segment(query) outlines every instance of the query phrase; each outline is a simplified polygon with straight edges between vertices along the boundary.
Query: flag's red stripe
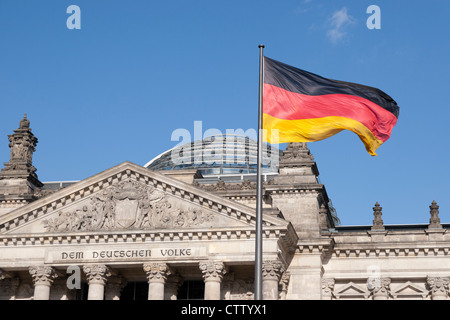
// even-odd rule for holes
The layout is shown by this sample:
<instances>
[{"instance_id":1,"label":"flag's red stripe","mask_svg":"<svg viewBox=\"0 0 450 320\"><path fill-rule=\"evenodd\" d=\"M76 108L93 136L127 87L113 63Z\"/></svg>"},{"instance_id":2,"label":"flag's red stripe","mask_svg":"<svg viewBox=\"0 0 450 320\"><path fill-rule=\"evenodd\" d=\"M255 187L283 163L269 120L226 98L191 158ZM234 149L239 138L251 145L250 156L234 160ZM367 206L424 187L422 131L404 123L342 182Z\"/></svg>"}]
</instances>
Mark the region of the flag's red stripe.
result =
<instances>
[{"instance_id":1,"label":"flag's red stripe","mask_svg":"<svg viewBox=\"0 0 450 320\"><path fill-rule=\"evenodd\" d=\"M358 121L368 128L377 138L384 142L390 137L391 132L397 121L396 116L387 110L368 100L357 96L342 94L332 94L313 96L298 93L294 93L270 84L264 84L263 109L263 113L280 119L291 120L319 118L333 116L346 117Z\"/></svg>"}]
</instances>

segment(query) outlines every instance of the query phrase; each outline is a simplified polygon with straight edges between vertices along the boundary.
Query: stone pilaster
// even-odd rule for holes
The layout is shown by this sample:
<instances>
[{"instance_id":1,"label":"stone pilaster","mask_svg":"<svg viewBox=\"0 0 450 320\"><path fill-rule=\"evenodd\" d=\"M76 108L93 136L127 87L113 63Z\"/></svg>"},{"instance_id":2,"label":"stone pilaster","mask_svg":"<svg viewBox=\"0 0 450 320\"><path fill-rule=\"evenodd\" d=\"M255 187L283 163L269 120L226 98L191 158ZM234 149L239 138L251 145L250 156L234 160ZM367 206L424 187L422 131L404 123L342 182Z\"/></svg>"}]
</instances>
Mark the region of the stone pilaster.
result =
<instances>
[{"instance_id":1,"label":"stone pilaster","mask_svg":"<svg viewBox=\"0 0 450 320\"><path fill-rule=\"evenodd\" d=\"M426 284L430 295L432 300L447 300L449 295L449 289L450 277L432 277L428 276L426 280Z\"/></svg>"},{"instance_id":2,"label":"stone pilaster","mask_svg":"<svg viewBox=\"0 0 450 320\"><path fill-rule=\"evenodd\" d=\"M215 261L209 261L205 262L200 262L199 265L205 284L205 295L204 300L220 300L221 296L221 284L223 276L227 273L227 269L223 262Z\"/></svg>"},{"instance_id":3,"label":"stone pilaster","mask_svg":"<svg viewBox=\"0 0 450 320\"><path fill-rule=\"evenodd\" d=\"M143 265L143 268L146 273L149 285L148 296L148 300L164 300L164 293L165 285L167 278L173 272L168 265L164 263L148 263Z\"/></svg>"},{"instance_id":4,"label":"stone pilaster","mask_svg":"<svg viewBox=\"0 0 450 320\"><path fill-rule=\"evenodd\" d=\"M265 260L262 265L262 276L263 300L277 300L279 295L278 290L278 285L284 269L283 265L280 261L276 260Z\"/></svg>"},{"instance_id":5,"label":"stone pilaster","mask_svg":"<svg viewBox=\"0 0 450 320\"><path fill-rule=\"evenodd\" d=\"M106 284L105 291L105 300L120 300L120 295L122 290L125 286L127 282L121 275L116 275L114 276L110 276Z\"/></svg>"},{"instance_id":6,"label":"stone pilaster","mask_svg":"<svg viewBox=\"0 0 450 320\"><path fill-rule=\"evenodd\" d=\"M391 279L386 277L372 277L368 279L367 283L367 287L370 292L371 295L373 300L387 300L392 296L390 290Z\"/></svg>"},{"instance_id":7,"label":"stone pilaster","mask_svg":"<svg viewBox=\"0 0 450 320\"><path fill-rule=\"evenodd\" d=\"M86 275L87 280L89 287L88 296L88 300L104 300L105 285L106 285L109 276L111 276L111 272L107 266L102 264L90 264L83 266L83 270Z\"/></svg>"},{"instance_id":8,"label":"stone pilaster","mask_svg":"<svg viewBox=\"0 0 450 320\"><path fill-rule=\"evenodd\" d=\"M46 266L32 266L29 268L29 272L32 277L34 285L34 300L49 300L50 296L50 288L54 280L57 276L56 272L52 267Z\"/></svg>"}]
</instances>

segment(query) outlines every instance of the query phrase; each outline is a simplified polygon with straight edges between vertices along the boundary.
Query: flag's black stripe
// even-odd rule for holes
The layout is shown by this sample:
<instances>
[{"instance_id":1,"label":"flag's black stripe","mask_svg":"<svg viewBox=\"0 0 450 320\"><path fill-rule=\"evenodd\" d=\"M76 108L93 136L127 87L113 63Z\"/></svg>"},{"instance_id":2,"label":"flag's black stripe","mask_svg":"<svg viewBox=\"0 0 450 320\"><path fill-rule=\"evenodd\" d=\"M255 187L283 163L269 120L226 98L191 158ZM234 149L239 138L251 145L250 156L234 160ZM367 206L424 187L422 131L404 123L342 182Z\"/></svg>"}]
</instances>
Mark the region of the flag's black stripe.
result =
<instances>
[{"instance_id":1,"label":"flag's black stripe","mask_svg":"<svg viewBox=\"0 0 450 320\"><path fill-rule=\"evenodd\" d=\"M399 112L399 108L396 102L388 95L379 89L359 84L335 80L324 78L318 75L299 69L269 58L264 56L264 83L276 86L289 91L302 94L311 95L344 94L358 96L369 100L394 114L398 118Z\"/></svg>"}]
</instances>

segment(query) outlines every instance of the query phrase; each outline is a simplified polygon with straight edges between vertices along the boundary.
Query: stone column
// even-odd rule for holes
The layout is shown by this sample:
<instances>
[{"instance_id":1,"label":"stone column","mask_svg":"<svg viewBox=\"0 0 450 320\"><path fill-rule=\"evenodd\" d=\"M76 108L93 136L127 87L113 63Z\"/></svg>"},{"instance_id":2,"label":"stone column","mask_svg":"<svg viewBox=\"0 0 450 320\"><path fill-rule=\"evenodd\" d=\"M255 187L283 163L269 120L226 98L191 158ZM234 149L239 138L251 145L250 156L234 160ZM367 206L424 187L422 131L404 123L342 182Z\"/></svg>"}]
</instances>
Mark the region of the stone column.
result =
<instances>
[{"instance_id":1,"label":"stone column","mask_svg":"<svg viewBox=\"0 0 450 320\"><path fill-rule=\"evenodd\" d=\"M278 286L280 278L284 270L283 266L281 262L277 260L265 260L262 265L262 273L263 281L262 285L263 291L263 300L278 300Z\"/></svg>"},{"instance_id":2,"label":"stone column","mask_svg":"<svg viewBox=\"0 0 450 320\"><path fill-rule=\"evenodd\" d=\"M49 300L50 296L50 288L53 282L57 275L52 267L46 266L32 266L29 268L29 272L32 277L34 285L34 300Z\"/></svg>"},{"instance_id":3,"label":"stone column","mask_svg":"<svg viewBox=\"0 0 450 320\"><path fill-rule=\"evenodd\" d=\"M84 265L83 270L86 275L89 287L88 296L88 300L103 300L104 298L105 285L109 276L111 275L109 268L105 265L101 264L92 264L90 265Z\"/></svg>"},{"instance_id":4,"label":"stone column","mask_svg":"<svg viewBox=\"0 0 450 320\"><path fill-rule=\"evenodd\" d=\"M173 274L168 276L167 280L165 285L164 300L177 300L178 291L180 287L183 283L183 278L178 274Z\"/></svg>"},{"instance_id":5,"label":"stone column","mask_svg":"<svg viewBox=\"0 0 450 320\"><path fill-rule=\"evenodd\" d=\"M148 296L148 300L164 300L164 293L165 283L168 276L173 273L170 268L167 264L163 263L148 263L143 266L144 271L146 272L149 285Z\"/></svg>"},{"instance_id":6,"label":"stone column","mask_svg":"<svg viewBox=\"0 0 450 320\"><path fill-rule=\"evenodd\" d=\"M199 265L205 283L205 287L204 300L221 300L221 282L224 275L227 271L226 267L223 262L215 261L209 261L205 262L200 262Z\"/></svg>"},{"instance_id":7,"label":"stone column","mask_svg":"<svg viewBox=\"0 0 450 320\"><path fill-rule=\"evenodd\" d=\"M432 301L433 300L446 300L448 297L449 293L449 289L450 277L427 277L426 282L428 288L431 296Z\"/></svg>"},{"instance_id":8,"label":"stone column","mask_svg":"<svg viewBox=\"0 0 450 320\"><path fill-rule=\"evenodd\" d=\"M105 296L105 300L120 300L120 297L121 291L127 283L125 279L120 275L115 275L117 276L112 276L108 278L108 281L106 285Z\"/></svg>"}]
</instances>

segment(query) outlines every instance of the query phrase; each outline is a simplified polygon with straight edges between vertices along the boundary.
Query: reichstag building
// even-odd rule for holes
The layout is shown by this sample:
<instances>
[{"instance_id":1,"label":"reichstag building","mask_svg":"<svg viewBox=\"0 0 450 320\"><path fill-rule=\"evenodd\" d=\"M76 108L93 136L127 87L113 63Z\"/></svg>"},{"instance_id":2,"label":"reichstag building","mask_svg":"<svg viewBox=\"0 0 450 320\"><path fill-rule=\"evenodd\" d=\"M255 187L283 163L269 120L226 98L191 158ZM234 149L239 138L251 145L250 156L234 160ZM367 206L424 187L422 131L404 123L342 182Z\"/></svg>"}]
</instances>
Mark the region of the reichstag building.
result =
<instances>
[{"instance_id":1,"label":"reichstag building","mask_svg":"<svg viewBox=\"0 0 450 320\"><path fill-rule=\"evenodd\" d=\"M254 298L254 289L256 177L256 142L248 137L232 135L218 135L177 147L161 154L143 166L129 162L124 162L81 181L41 182L31 161L38 141L31 129L29 120L25 116L9 136L10 160L0 170L0 300L171 300L194 299L217 300L250 300ZM383 225L381 204L367 204L373 211L373 224L365 226L342 226L324 187L320 182L318 166L306 143L289 143L285 150L267 147L263 164L263 245L262 278L263 298L273 300L331 300L354 299L377 300L415 299L422 300L448 299L450 276L450 244L449 225L440 222L438 204L430 201L427 224ZM174 156L182 160L174 163ZM2 147L7 148L6 137Z\"/></svg>"}]
</instances>

